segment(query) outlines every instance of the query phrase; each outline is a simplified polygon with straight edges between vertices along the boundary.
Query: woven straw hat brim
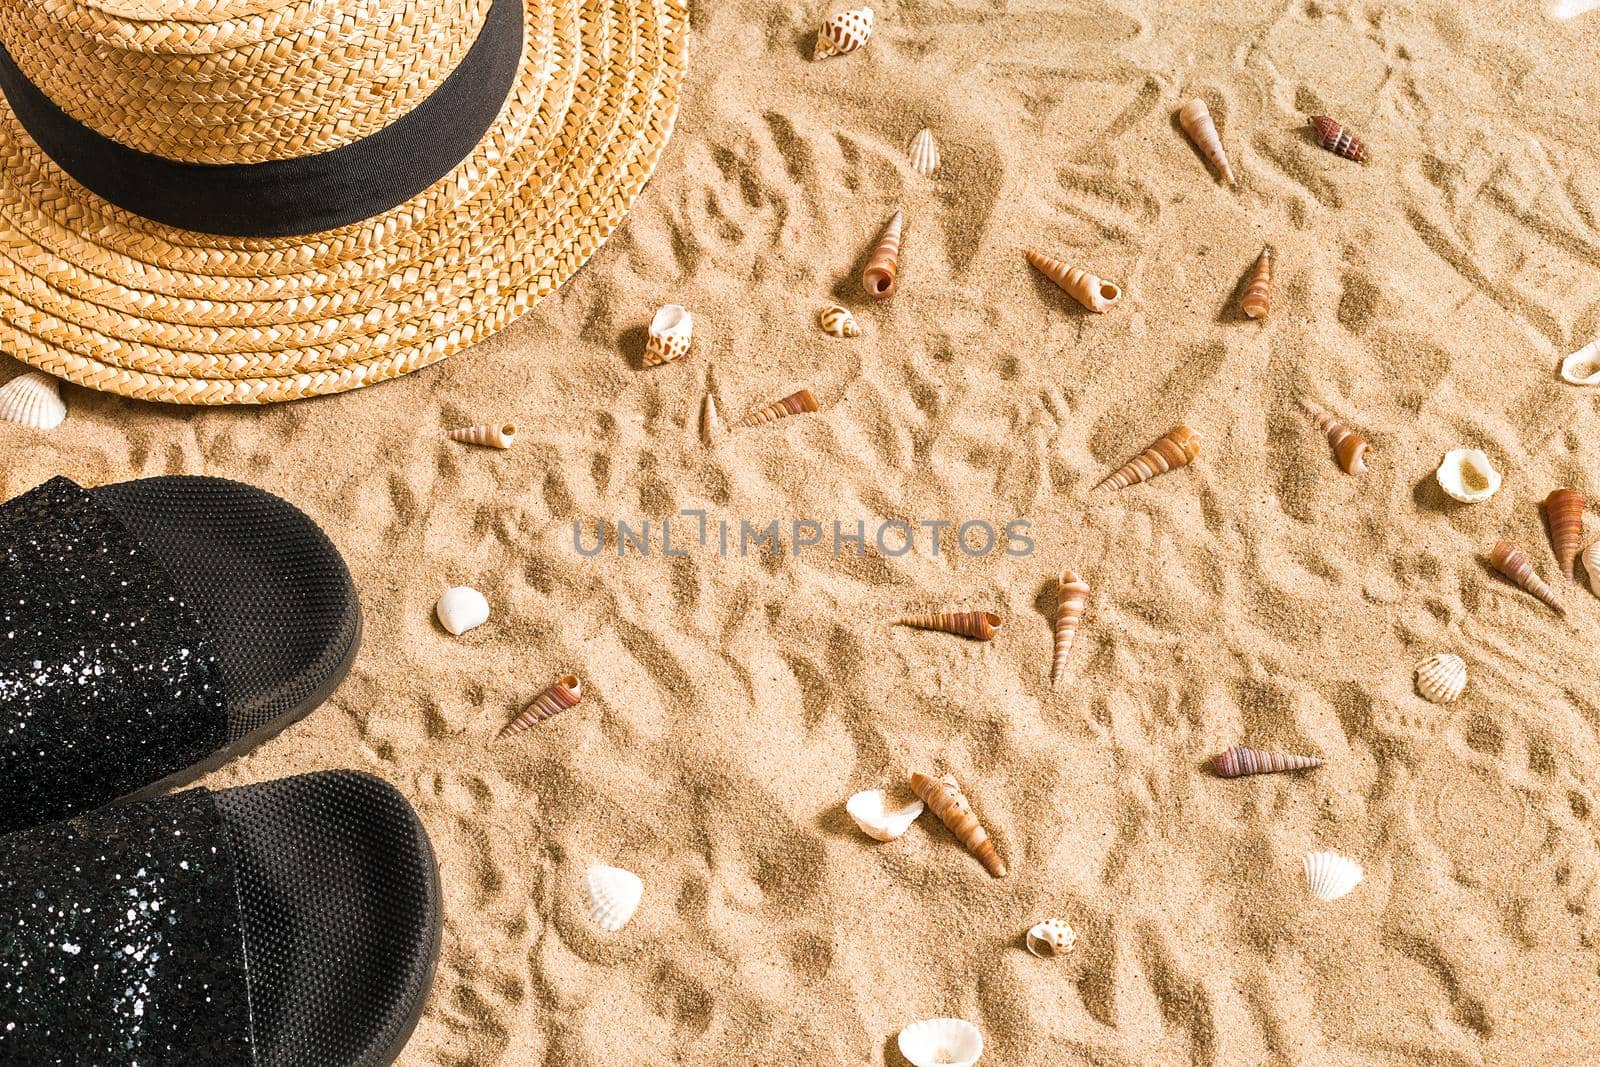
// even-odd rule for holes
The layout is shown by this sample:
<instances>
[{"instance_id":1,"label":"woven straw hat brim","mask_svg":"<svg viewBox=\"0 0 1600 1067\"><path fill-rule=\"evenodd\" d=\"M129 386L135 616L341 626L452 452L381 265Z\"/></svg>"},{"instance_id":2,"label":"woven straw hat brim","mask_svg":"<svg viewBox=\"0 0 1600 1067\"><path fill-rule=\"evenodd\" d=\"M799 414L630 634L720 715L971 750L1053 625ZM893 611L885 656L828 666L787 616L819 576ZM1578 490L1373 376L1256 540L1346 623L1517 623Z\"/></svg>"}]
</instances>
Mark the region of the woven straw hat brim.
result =
<instances>
[{"instance_id":1,"label":"woven straw hat brim","mask_svg":"<svg viewBox=\"0 0 1600 1067\"><path fill-rule=\"evenodd\" d=\"M446 357L502 328L568 279L610 235L651 175L672 129L685 68L686 0L527 0L524 60L506 105L474 153L426 192L372 220L309 237L261 239L211 237L153 223L108 204L79 186L38 149L2 101L0 115L0 347L48 373L91 387L146 399L209 404L277 401L343 391L410 372Z\"/></svg>"}]
</instances>

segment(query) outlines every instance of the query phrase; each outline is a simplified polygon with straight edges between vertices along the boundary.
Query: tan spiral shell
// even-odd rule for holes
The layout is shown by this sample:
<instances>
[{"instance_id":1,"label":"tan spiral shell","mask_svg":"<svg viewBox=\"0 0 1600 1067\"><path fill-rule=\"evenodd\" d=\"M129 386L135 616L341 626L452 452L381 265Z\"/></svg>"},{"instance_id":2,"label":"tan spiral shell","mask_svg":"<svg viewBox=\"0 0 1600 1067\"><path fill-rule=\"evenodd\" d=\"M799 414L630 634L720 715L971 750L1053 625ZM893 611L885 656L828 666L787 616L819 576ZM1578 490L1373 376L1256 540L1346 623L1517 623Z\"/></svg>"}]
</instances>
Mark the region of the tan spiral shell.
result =
<instances>
[{"instance_id":1,"label":"tan spiral shell","mask_svg":"<svg viewBox=\"0 0 1600 1067\"><path fill-rule=\"evenodd\" d=\"M1314 129L1317 142L1323 148L1335 154L1358 163L1363 163L1369 158L1366 147L1352 132L1330 117L1324 116L1312 116L1310 122Z\"/></svg>"},{"instance_id":2,"label":"tan spiral shell","mask_svg":"<svg viewBox=\"0 0 1600 1067\"><path fill-rule=\"evenodd\" d=\"M972 809L956 780L947 775L940 779L914 772L911 777L912 789L928 808L946 825L969 852L980 861L989 874L997 878L1006 876L1007 868Z\"/></svg>"},{"instance_id":3,"label":"tan spiral shell","mask_svg":"<svg viewBox=\"0 0 1600 1067\"><path fill-rule=\"evenodd\" d=\"M818 313L818 324L825 333L831 336L843 338L850 338L859 336L861 332L859 325L852 312L847 308L838 304L828 304Z\"/></svg>"},{"instance_id":4,"label":"tan spiral shell","mask_svg":"<svg viewBox=\"0 0 1600 1067\"><path fill-rule=\"evenodd\" d=\"M691 345L694 320L691 312L681 305L671 304L660 307L653 317L647 332L647 341L643 356L643 364L648 367L660 365L678 360L687 354Z\"/></svg>"},{"instance_id":5,"label":"tan spiral shell","mask_svg":"<svg viewBox=\"0 0 1600 1067\"><path fill-rule=\"evenodd\" d=\"M1508 541L1501 541L1493 548L1490 559L1494 568L1506 578L1538 599L1561 616L1565 616L1566 610L1555 597L1551 588L1535 571L1531 562L1522 550Z\"/></svg>"},{"instance_id":6,"label":"tan spiral shell","mask_svg":"<svg viewBox=\"0 0 1600 1067\"><path fill-rule=\"evenodd\" d=\"M1213 758L1213 769L1218 776L1225 778L1311 769L1322 766L1324 761L1319 758L1257 749L1236 744Z\"/></svg>"},{"instance_id":7,"label":"tan spiral shell","mask_svg":"<svg viewBox=\"0 0 1600 1067\"><path fill-rule=\"evenodd\" d=\"M1002 616L992 612L965 612L961 613L932 613L909 616L900 620L900 624L919 629L944 632L981 641L990 641L1003 625Z\"/></svg>"},{"instance_id":8,"label":"tan spiral shell","mask_svg":"<svg viewBox=\"0 0 1600 1067\"><path fill-rule=\"evenodd\" d=\"M1583 496L1572 489L1560 488L1549 494L1543 503L1543 507L1550 537L1561 572L1570 580L1575 575L1575 563L1581 544L1585 503Z\"/></svg>"},{"instance_id":9,"label":"tan spiral shell","mask_svg":"<svg viewBox=\"0 0 1600 1067\"><path fill-rule=\"evenodd\" d=\"M802 389L792 394L751 412L733 426L736 428L746 428L773 422L782 418L803 413L814 413L819 411L819 404L809 389Z\"/></svg>"},{"instance_id":10,"label":"tan spiral shell","mask_svg":"<svg viewBox=\"0 0 1600 1067\"><path fill-rule=\"evenodd\" d=\"M1081 268L1070 266L1063 262L1029 247L1024 252L1027 261L1086 308L1097 313L1107 312L1120 301L1122 293L1119 287L1113 283L1105 281Z\"/></svg>"},{"instance_id":11,"label":"tan spiral shell","mask_svg":"<svg viewBox=\"0 0 1600 1067\"><path fill-rule=\"evenodd\" d=\"M1253 319L1267 317L1270 311L1273 282L1273 266L1274 254L1271 248L1267 247L1262 250L1255 264L1249 281L1241 298L1241 308L1247 316Z\"/></svg>"},{"instance_id":12,"label":"tan spiral shell","mask_svg":"<svg viewBox=\"0 0 1600 1067\"><path fill-rule=\"evenodd\" d=\"M813 57L813 62L832 56L845 54L858 49L866 43L872 32L874 23L874 14L870 6L861 9L837 13L824 22L818 32Z\"/></svg>"},{"instance_id":13,"label":"tan spiral shell","mask_svg":"<svg viewBox=\"0 0 1600 1067\"><path fill-rule=\"evenodd\" d=\"M582 684L576 676L568 674L558 679L541 692L515 719L505 725L496 736L497 741L525 731L538 722L542 722L578 704L582 695Z\"/></svg>"},{"instance_id":14,"label":"tan spiral shell","mask_svg":"<svg viewBox=\"0 0 1600 1067\"><path fill-rule=\"evenodd\" d=\"M1319 429L1323 431L1333 449L1338 463L1342 470L1351 474L1365 473L1367 469L1364 457L1368 449L1368 442L1339 419L1302 397L1298 403L1311 417Z\"/></svg>"},{"instance_id":15,"label":"tan spiral shell","mask_svg":"<svg viewBox=\"0 0 1600 1067\"><path fill-rule=\"evenodd\" d=\"M713 394L708 390L704 398L701 416L700 432L703 445L709 447L714 444L716 435L720 429L720 422Z\"/></svg>"},{"instance_id":16,"label":"tan spiral shell","mask_svg":"<svg viewBox=\"0 0 1600 1067\"><path fill-rule=\"evenodd\" d=\"M1230 185L1236 185L1235 177L1204 99L1195 98L1184 105L1178 112L1180 124L1204 156L1225 178Z\"/></svg>"},{"instance_id":17,"label":"tan spiral shell","mask_svg":"<svg viewBox=\"0 0 1600 1067\"><path fill-rule=\"evenodd\" d=\"M1179 425L1122 467L1105 478L1096 487L1096 491L1115 491L1153 478L1193 462L1200 449L1199 436L1185 425Z\"/></svg>"},{"instance_id":18,"label":"tan spiral shell","mask_svg":"<svg viewBox=\"0 0 1600 1067\"><path fill-rule=\"evenodd\" d=\"M867 295L875 299L885 299L893 295L897 287L898 258L904 219L903 212L897 210L883 232L863 271L862 284Z\"/></svg>"},{"instance_id":19,"label":"tan spiral shell","mask_svg":"<svg viewBox=\"0 0 1600 1067\"><path fill-rule=\"evenodd\" d=\"M448 439L469 444L508 450L514 444L517 429L514 423L506 422L497 424L486 424L446 431L445 435Z\"/></svg>"},{"instance_id":20,"label":"tan spiral shell","mask_svg":"<svg viewBox=\"0 0 1600 1067\"><path fill-rule=\"evenodd\" d=\"M1467 666L1460 657L1450 653L1438 653L1419 663L1415 669L1416 686L1421 696L1434 703L1445 704L1454 702L1464 693L1468 680Z\"/></svg>"},{"instance_id":21,"label":"tan spiral shell","mask_svg":"<svg viewBox=\"0 0 1600 1067\"><path fill-rule=\"evenodd\" d=\"M1065 672L1066 665L1080 620L1085 610L1091 588L1073 571L1069 569L1063 571L1058 578L1057 589L1057 603L1054 633L1053 657L1050 679L1053 686Z\"/></svg>"}]
</instances>

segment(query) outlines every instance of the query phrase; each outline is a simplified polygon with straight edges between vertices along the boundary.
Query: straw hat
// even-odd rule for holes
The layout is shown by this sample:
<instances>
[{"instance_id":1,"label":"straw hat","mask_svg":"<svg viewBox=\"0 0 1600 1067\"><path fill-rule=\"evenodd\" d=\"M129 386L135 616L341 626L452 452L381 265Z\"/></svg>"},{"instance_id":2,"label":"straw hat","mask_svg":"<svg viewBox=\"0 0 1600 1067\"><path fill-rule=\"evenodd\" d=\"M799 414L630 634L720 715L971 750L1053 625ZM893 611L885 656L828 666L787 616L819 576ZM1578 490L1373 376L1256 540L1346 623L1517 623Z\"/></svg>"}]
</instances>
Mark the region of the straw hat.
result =
<instances>
[{"instance_id":1,"label":"straw hat","mask_svg":"<svg viewBox=\"0 0 1600 1067\"><path fill-rule=\"evenodd\" d=\"M672 128L685 64L686 0L0 0L0 349L54 375L91 387L148 399L209 404L279 401L352 389L427 366L499 330L569 278L608 237L651 174Z\"/></svg>"}]
</instances>

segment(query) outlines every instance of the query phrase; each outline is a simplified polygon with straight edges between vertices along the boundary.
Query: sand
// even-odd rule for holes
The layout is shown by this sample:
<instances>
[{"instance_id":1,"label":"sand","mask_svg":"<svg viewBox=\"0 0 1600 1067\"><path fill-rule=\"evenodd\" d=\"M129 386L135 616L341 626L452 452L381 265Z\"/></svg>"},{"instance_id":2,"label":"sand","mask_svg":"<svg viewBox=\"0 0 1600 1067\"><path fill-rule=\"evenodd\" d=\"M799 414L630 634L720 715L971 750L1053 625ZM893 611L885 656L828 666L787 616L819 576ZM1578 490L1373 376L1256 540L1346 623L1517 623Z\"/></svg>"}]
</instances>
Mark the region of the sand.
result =
<instances>
[{"instance_id":1,"label":"sand","mask_svg":"<svg viewBox=\"0 0 1600 1067\"><path fill-rule=\"evenodd\" d=\"M181 410L69 389L70 421L44 438L0 425L0 489L10 496L59 471L89 485L168 472L234 476L284 495L320 520L347 556L365 601L368 639L353 673L325 708L208 781L218 787L329 767L359 767L394 781L422 812L440 857L448 914L438 981L405 1065L890 1064L902 1025L949 1013L981 1026L989 1065L1184 1063L1584 1063L1600 1059L1600 842L1597 838L1600 600L1556 571L1537 503L1558 484L1600 494L1600 396L1560 382L1559 359L1600 333L1600 171L1595 150L1600 13L1556 23L1535 4L884 2L866 50L813 65L814 5L725 0L695 6L692 72L675 140L629 222L574 280L507 333L437 368L354 394L262 410ZM1031 555L968 555L919 527L912 552L717 555L715 522L839 521L1030 521ZM995 881L928 815L887 845L863 838L841 807L852 791L902 782L911 769L956 775L1012 871ZM1193 467L1101 500L1091 485L1180 420L1204 437ZM701 447L698 414L708 380L731 416L809 385L823 410ZM638 871L647 889L632 925L606 936L584 917L581 876L596 861ZM1111 314L1090 316L1023 263L1027 243L1091 268L1127 291ZM1444 499L1431 470L1456 445L1486 449L1506 478L1499 495L1475 507ZM1220 781L1203 769L1208 756L1239 741L1326 758L1311 774ZM1048 687L1055 574L1070 565L1094 588L1065 679ZM879 228L899 205L908 217L899 295L870 304L854 280ZM646 372L639 364L646 322L661 302L686 303L699 322L690 358ZM1212 178L1172 117L1195 94L1209 101L1241 184L1232 192ZM1567 623L1490 571L1485 556L1501 536L1520 543L1572 609ZM491 746L496 729L565 671L584 679L583 704L514 741ZM1307 394L1370 438L1372 472L1349 477L1292 399ZM889 625L905 611L994 609L1008 621L989 645ZM1367 880L1332 905L1305 892L1301 856L1325 847L1361 861ZM1436 650L1464 656L1472 682L1460 703L1436 707L1415 695L1412 667ZM652 554L579 556L571 526L650 519ZM484 590L495 612L486 626L453 639L432 620L434 598L458 582ZM1245 321L1235 300L1263 243L1277 248L1279 290L1268 321ZM1374 158L1362 168L1312 144L1306 114L1331 113L1366 139ZM1077 952L1053 963L1024 953L1022 932L1052 914L1078 929ZM508 453L440 443L439 429L504 418L521 428ZM927 125L945 154L934 181L911 172L904 147ZM833 298L856 310L863 337L826 338L814 317ZM680 516L664 557L658 522L683 508L709 511L711 546Z\"/></svg>"}]
</instances>

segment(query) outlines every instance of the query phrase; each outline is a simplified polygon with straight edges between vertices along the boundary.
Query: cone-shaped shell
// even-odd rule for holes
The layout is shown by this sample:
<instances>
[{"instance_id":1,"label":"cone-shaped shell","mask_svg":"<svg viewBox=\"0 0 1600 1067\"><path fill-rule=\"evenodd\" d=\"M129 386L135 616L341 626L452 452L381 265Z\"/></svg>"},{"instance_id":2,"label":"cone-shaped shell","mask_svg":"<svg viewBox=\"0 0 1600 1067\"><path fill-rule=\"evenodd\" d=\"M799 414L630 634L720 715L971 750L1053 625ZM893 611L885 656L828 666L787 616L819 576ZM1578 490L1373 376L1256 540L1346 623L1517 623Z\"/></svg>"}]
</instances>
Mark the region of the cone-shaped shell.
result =
<instances>
[{"instance_id":1,"label":"cone-shaped shell","mask_svg":"<svg viewBox=\"0 0 1600 1067\"><path fill-rule=\"evenodd\" d=\"M1183 106L1178 113L1180 124L1203 155L1231 186L1236 184L1235 177L1206 104L1202 99L1196 98Z\"/></svg>"},{"instance_id":2,"label":"cone-shaped shell","mask_svg":"<svg viewBox=\"0 0 1600 1067\"><path fill-rule=\"evenodd\" d=\"M974 1067L983 1053L983 1036L976 1026L963 1020L951 1018L927 1019L910 1025L899 1033L897 1043L901 1055L913 1067Z\"/></svg>"},{"instance_id":3,"label":"cone-shaped shell","mask_svg":"<svg viewBox=\"0 0 1600 1067\"><path fill-rule=\"evenodd\" d=\"M445 435L448 439L469 444L508 450L514 443L517 432L517 426L511 422L494 424L485 424L446 431Z\"/></svg>"},{"instance_id":4,"label":"cone-shaped shell","mask_svg":"<svg viewBox=\"0 0 1600 1067\"><path fill-rule=\"evenodd\" d=\"M645 366L656 366L677 360L687 354L692 340L693 314L681 305L669 304L657 309L648 330L648 337L643 356Z\"/></svg>"},{"instance_id":5,"label":"cone-shaped shell","mask_svg":"<svg viewBox=\"0 0 1600 1067\"><path fill-rule=\"evenodd\" d=\"M1574 578L1574 567L1581 543L1585 503L1584 498L1574 490L1562 488L1549 493L1543 504L1549 535L1561 572L1569 579Z\"/></svg>"},{"instance_id":6,"label":"cone-shaped shell","mask_svg":"<svg viewBox=\"0 0 1600 1067\"><path fill-rule=\"evenodd\" d=\"M1317 142L1321 147L1335 154L1358 163L1364 163L1368 157L1367 150L1363 143L1354 136L1352 132L1330 117L1322 116L1314 116L1309 120L1314 129Z\"/></svg>"},{"instance_id":7,"label":"cone-shaped shell","mask_svg":"<svg viewBox=\"0 0 1600 1067\"><path fill-rule=\"evenodd\" d=\"M819 404L809 389L802 389L789 396L751 412L735 424L734 428L746 428L770 423L789 416L804 413L814 413L819 411Z\"/></svg>"},{"instance_id":8,"label":"cone-shaped shell","mask_svg":"<svg viewBox=\"0 0 1600 1067\"><path fill-rule=\"evenodd\" d=\"M858 322L849 309L837 304L828 304L819 312L818 321L820 328L827 334L834 337L849 338L859 336L861 332Z\"/></svg>"},{"instance_id":9,"label":"cone-shaped shell","mask_svg":"<svg viewBox=\"0 0 1600 1067\"><path fill-rule=\"evenodd\" d=\"M49 431L59 426L66 416L66 407L61 397L59 381L55 378L36 371L28 371L14 377L0 387L0 419L37 430Z\"/></svg>"},{"instance_id":10,"label":"cone-shaped shell","mask_svg":"<svg viewBox=\"0 0 1600 1067\"><path fill-rule=\"evenodd\" d=\"M813 57L814 61L851 52L863 46L871 35L874 23L874 14L870 6L862 9L837 13L824 22L818 32Z\"/></svg>"},{"instance_id":11,"label":"cone-shaped shell","mask_svg":"<svg viewBox=\"0 0 1600 1067\"><path fill-rule=\"evenodd\" d=\"M1460 657L1449 653L1438 653L1419 663L1415 670L1416 687L1422 696L1433 703L1446 704L1454 702L1464 693L1468 680L1467 666Z\"/></svg>"},{"instance_id":12,"label":"cone-shaped shell","mask_svg":"<svg viewBox=\"0 0 1600 1067\"><path fill-rule=\"evenodd\" d=\"M940 779L914 772L911 777L912 790L944 824L994 878L1005 877L1007 868L974 813L956 781L948 775Z\"/></svg>"},{"instance_id":13,"label":"cone-shaped shell","mask_svg":"<svg viewBox=\"0 0 1600 1067\"><path fill-rule=\"evenodd\" d=\"M1600 385L1600 339L1596 339L1564 359L1561 368L1561 377L1570 384L1589 386Z\"/></svg>"},{"instance_id":14,"label":"cone-shaped shell","mask_svg":"<svg viewBox=\"0 0 1600 1067\"><path fill-rule=\"evenodd\" d=\"M1465 503L1478 503L1488 500L1501 486L1502 476L1496 471L1487 455L1480 450L1466 449L1455 449L1445 454L1436 472L1436 480L1443 491L1453 499Z\"/></svg>"},{"instance_id":15,"label":"cone-shaped shell","mask_svg":"<svg viewBox=\"0 0 1600 1067\"><path fill-rule=\"evenodd\" d=\"M1300 404L1324 433L1333 449L1337 461L1342 470L1351 474L1365 473L1367 469L1364 458L1369 446L1367 441L1339 419L1306 400L1301 399Z\"/></svg>"},{"instance_id":16,"label":"cone-shaped shell","mask_svg":"<svg viewBox=\"0 0 1600 1067\"><path fill-rule=\"evenodd\" d=\"M1251 775L1287 772L1316 768L1322 766L1324 761L1319 758L1263 750L1236 745L1213 758L1213 768L1218 777L1229 778Z\"/></svg>"},{"instance_id":17,"label":"cone-shaped shell","mask_svg":"<svg viewBox=\"0 0 1600 1067\"><path fill-rule=\"evenodd\" d=\"M704 398L701 419L701 439L703 444L708 447L714 444L716 435L720 428L720 422L713 394L708 391Z\"/></svg>"},{"instance_id":18,"label":"cone-shaped shell","mask_svg":"<svg viewBox=\"0 0 1600 1067\"><path fill-rule=\"evenodd\" d=\"M911 164L914 170L924 176L932 176L942 161L937 144L930 130L924 129L914 137L908 152Z\"/></svg>"},{"instance_id":19,"label":"cone-shaped shell","mask_svg":"<svg viewBox=\"0 0 1600 1067\"><path fill-rule=\"evenodd\" d=\"M497 741L526 731L536 723L547 720L579 703L582 695L582 684L576 676L568 674L558 679L541 692L517 717L503 727L496 736Z\"/></svg>"},{"instance_id":20,"label":"cone-shaped shell","mask_svg":"<svg viewBox=\"0 0 1600 1067\"><path fill-rule=\"evenodd\" d=\"M1308 887L1315 897L1323 901L1337 900L1352 891L1364 877L1364 872L1359 864L1333 851L1311 853L1305 857L1304 866Z\"/></svg>"},{"instance_id":21,"label":"cone-shaped shell","mask_svg":"<svg viewBox=\"0 0 1600 1067\"><path fill-rule=\"evenodd\" d=\"M923 801L915 799L906 804L892 805L885 790L866 790L852 795L846 803L847 812L865 834L877 841L885 842L901 837L924 809Z\"/></svg>"},{"instance_id":22,"label":"cone-shaped shell","mask_svg":"<svg viewBox=\"0 0 1600 1067\"><path fill-rule=\"evenodd\" d=\"M1028 952L1040 958L1049 958L1070 953L1074 947L1077 939L1076 933L1066 921L1058 918L1051 918L1038 923L1027 932L1025 942Z\"/></svg>"},{"instance_id":23,"label":"cone-shaped shell","mask_svg":"<svg viewBox=\"0 0 1600 1067\"><path fill-rule=\"evenodd\" d=\"M637 875L624 869L602 865L594 865L588 869L585 880L588 898L588 909L591 920L608 932L618 932L634 915L642 899L643 883Z\"/></svg>"},{"instance_id":24,"label":"cone-shaped shell","mask_svg":"<svg viewBox=\"0 0 1600 1067\"><path fill-rule=\"evenodd\" d=\"M1114 491L1148 480L1188 464L1199 454L1199 436L1186 426L1179 425L1122 467L1108 476L1095 488L1099 491Z\"/></svg>"},{"instance_id":25,"label":"cone-shaped shell","mask_svg":"<svg viewBox=\"0 0 1600 1067\"><path fill-rule=\"evenodd\" d=\"M1025 250L1025 257L1028 262L1085 307L1097 313L1107 312L1120 301L1122 294L1119 287L1080 268L1070 266L1063 262L1030 248Z\"/></svg>"},{"instance_id":26,"label":"cone-shaped shell","mask_svg":"<svg viewBox=\"0 0 1600 1067\"><path fill-rule=\"evenodd\" d=\"M1066 665L1079 623L1087 604L1091 588L1071 569L1062 572L1058 579L1056 594L1056 611L1052 665L1050 678L1053 686L1065 672Z\"/></svg>"},{"instance_id":27,"label":"cone-shaped shell","mask_svg":"<svg viewBox=\"0 0 1600 1067\"><path fill-rule=\"evenodd\" d=\"M991 641L1003 624L1002 616L991 612L964 612L960 613L934 613L909 616L901 620L902 625L920 629L945 632L981 641Z\"/></svg>"},{"instance_id":28,"label":"cone-shaped shell","mask_svg":"<svg viewBox=\"0 0 1600 1067\"><path fill-rule=\"evenodd\" d=\"M1495 569L1509 580L1541 601L1561 616L1565 616L1566 610L1555 597L1551 588L1536 572L1531 562L1522 550L1510 542L1502 541L1493 548L1490 559Z\"/></svg>"},{"instance_id":29,"label":"cone-shaped shell","mask_svg":"<svg viewBox=\"0 0 1600 1067\"><path fill-rule=\"evenodd\" d=\"M1269 247L1263 249L1255 264L1241 300L1241 308L1247 316L1253 319L1266 317L1270 311L1273 283L1273 250Z\"/></svg>"},{"instance_id":30,"label":"cone-shaped shell","mask_svg":"<svg viewBox=\"0 0 1600 1067\"><path fill-rule=\"evenodd\" d=\"M867 295L875 299L885 299L893 295L897 287L898 258L904 219L903 211L897 211L884 230L863 271L862 284Z\"/></svg>"}]
</instances>

